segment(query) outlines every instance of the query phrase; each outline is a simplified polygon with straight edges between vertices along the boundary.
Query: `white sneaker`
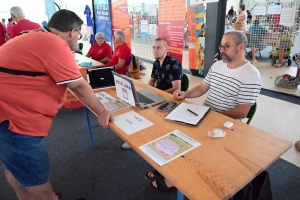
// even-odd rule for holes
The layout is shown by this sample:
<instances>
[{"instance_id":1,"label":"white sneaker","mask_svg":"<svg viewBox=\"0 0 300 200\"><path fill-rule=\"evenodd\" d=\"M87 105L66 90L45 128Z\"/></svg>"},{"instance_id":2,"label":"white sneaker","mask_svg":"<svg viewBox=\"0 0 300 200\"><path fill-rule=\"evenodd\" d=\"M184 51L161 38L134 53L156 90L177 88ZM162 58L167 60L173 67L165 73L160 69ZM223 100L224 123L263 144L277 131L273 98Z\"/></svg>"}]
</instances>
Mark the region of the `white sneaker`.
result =
<instances>
[{"instance_id":1,"label":"white sneaker","mask_svg":"<svg viewBox=\"0 0 300 200\"><path fill-rule=\"evenodd\" d=\"M122 144L122 148L125 149L131 149L131 148L127 143L123 143L125 144Z\"/></svg>"}]
</instances>

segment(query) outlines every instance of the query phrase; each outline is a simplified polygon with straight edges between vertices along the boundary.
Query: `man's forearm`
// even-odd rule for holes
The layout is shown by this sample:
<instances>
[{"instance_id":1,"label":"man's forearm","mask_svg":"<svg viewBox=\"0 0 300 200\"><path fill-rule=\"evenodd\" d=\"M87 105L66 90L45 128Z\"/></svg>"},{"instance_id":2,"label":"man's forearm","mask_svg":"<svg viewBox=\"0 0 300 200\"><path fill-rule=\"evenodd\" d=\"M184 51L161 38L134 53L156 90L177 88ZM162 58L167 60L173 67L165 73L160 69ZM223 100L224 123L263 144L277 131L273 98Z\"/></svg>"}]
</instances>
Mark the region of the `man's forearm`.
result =
<instances>
[{"instance_id":1,"label":"man's forearm","mask_svg":"<svg viewBox=\"0 0 300 200\"><path fill-rule=\"evenodd\" d=\"M185 91L185 98L193 98L202 96L206 91L203 90L200 86L201 85L199 85L195 87L190 90L189 89L186 93Z\"/></svg>"},{"instance_id":2,"label":"man's forearm","mask_svg":"<svg viewBox=\"0 0 300 200\"><path fill-rule=\"evenodd\" d=\"M72 89L72 92L88 107L99 116L105 109L103 105L101 103L97 98L94 93L92 89L88 84L86 81L86 84L82 84L78 85L78 87Z\"/></svg>"}]
</instances>

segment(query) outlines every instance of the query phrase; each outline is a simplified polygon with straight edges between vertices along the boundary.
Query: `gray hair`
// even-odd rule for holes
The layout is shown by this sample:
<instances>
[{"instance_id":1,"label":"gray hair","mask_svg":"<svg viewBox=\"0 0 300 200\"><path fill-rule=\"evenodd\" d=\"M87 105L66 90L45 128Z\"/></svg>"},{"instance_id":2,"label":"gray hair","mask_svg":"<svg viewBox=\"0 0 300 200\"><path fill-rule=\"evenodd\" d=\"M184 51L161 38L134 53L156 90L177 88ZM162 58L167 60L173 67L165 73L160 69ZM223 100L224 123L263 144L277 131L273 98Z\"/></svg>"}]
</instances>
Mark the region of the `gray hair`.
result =
<instances>
[{"instance_id":1,"label":"gray hair","mask_svg":"<svg viewBox=\"0 0 300 200\"><path fill-rule=\"evenodd\" d=\"M22 9L23 8L17 7L19 6L15 6L10 9L10 13L14 15L14 16L18 18L19 17L25 17L25 15Z\"/></svg>"},{"instance_id":2,"label":"gray hair","mask_svg":"<svg viewBox=\"0 0 300 200\"><path fill-rule=\"evenodd\" d=\"M234 38L236 45L243 43L246 45L248 41L247 42L247 38L246 36L243 32L239 31L229 31L231 32L227 32L222 36L231 35L235 35L235 40Z\"/></svg>"},{"instance_id":3,"label":"gray hair","mask_svg":"<svg viewBox=\"0 0 300 200\"><path fill-rule=\"evenodd\" d=\"M114 36L121 38L122 41L124 41L126 36L125 32L122 30L117 30L116 32L115 30Z\"/></svg>"},{"instance_id":4,"label":"gray hair","mask_svg":"<svg viewBox=\"0 0 300 200\"><path fill-rule=\"evenodd\" d=\"M102 32L98 32L97 34L96 32L95 39L99 36L102 37L104 37L104 34Z\"/></svg>"}]
</instances>

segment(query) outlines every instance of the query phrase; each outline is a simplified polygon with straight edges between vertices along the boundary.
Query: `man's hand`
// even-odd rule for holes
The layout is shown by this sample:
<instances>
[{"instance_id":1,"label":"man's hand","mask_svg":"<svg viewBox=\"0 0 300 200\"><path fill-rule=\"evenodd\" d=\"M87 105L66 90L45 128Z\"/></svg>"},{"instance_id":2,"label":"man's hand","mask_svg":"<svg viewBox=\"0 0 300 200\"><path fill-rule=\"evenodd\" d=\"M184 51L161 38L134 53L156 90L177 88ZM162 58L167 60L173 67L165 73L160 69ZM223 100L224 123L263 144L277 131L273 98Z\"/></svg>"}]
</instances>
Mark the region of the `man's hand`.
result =
<instances>
[{"instance_id":1,"label":"man's hand","mask_svg":"<svg viewBox=\"0 0 300 200\"><path fill-rule=\"evenodd\" d=\"M98 122L102 127L106 129L110 127L108 125L109 121L114 122L114 118L113 117L109 111L106 110L101 113L100 114L98 117Z\"/></svg>"},{"instance_id":2,"label":"man's hand","mask_svg":"<svg viewBox=\"0 0 300 200\"><path fill-rule=\"evenodd\" d=\"M180 99L178 100L183 99L185 98L185 92L179 90L175 90L177 91L174 91L173 96L175 99Z\"/></svg>"}]
</instances>

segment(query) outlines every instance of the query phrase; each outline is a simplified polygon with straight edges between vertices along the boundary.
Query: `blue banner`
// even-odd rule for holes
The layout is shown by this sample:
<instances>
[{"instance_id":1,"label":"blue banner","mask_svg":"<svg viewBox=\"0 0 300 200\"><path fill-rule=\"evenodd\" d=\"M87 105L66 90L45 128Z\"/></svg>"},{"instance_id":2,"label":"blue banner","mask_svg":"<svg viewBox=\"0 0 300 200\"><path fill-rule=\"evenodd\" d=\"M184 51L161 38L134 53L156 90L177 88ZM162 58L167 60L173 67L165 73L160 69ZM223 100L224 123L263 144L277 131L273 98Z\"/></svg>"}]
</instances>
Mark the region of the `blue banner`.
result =
<instances>
[{"instance_id":1,"label":"blue banner","mask_svg":"<svg viewBox=\"0 0 300 200\"><path fill-rule=\"evenodd\" d=\"M54 0L44 0L45 7L47 18L48 16L48 21L49 21L51 17L56 11L55 4L54 5Z\"/></svg>"},{"instance_id":2,"label":"blue banner","mask_svg":"<svg viewBox=\"0 0 300 200\"><path fill-rule=\"evenodd\" d=\"M111 12L110 6L111 4L111 0L95 0L93 1L94 5L94 10L96 29L96 33L101 32L104 34L106 43L107 42L112 42L112 31Z\"/></svg>"}]
</instances>

